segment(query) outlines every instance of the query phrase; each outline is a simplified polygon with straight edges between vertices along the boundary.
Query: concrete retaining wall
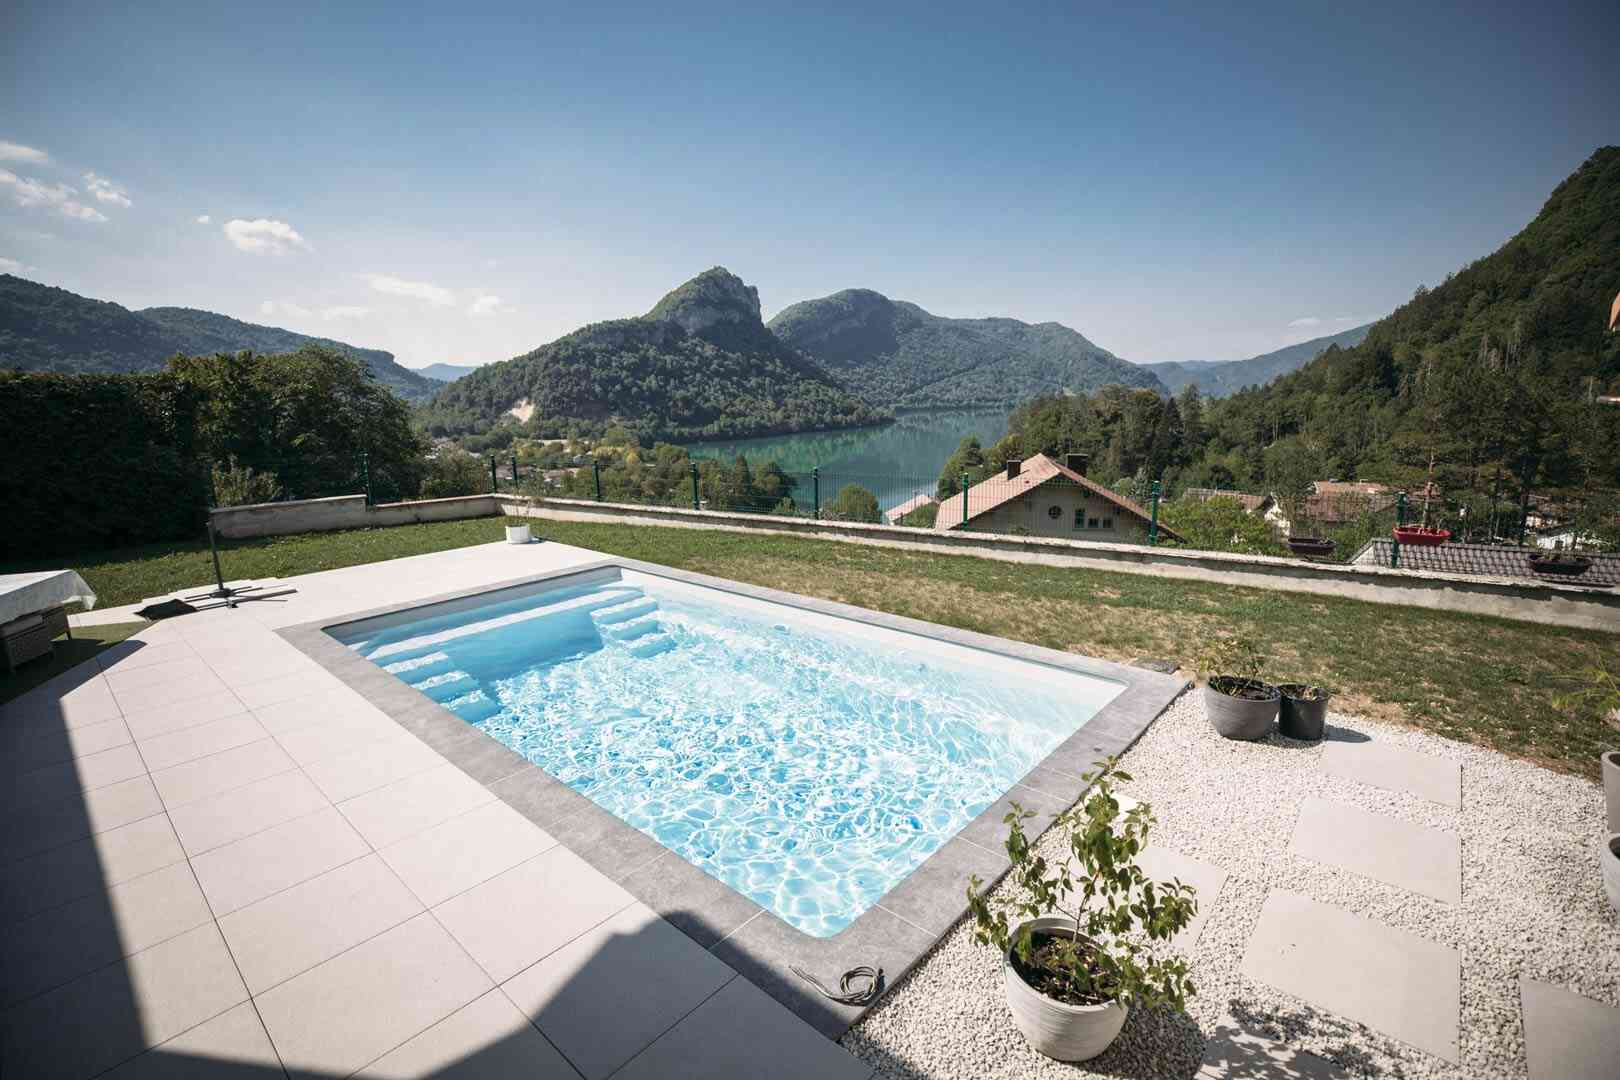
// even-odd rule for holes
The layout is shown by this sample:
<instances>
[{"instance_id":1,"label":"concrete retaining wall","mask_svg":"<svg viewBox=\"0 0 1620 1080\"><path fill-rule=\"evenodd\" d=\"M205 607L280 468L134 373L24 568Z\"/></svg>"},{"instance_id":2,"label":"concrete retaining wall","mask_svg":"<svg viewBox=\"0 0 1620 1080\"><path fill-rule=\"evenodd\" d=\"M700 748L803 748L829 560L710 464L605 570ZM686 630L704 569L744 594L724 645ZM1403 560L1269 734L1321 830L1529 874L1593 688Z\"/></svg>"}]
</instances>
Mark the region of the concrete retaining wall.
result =
<instances>
[{"instance_id":1,"label":"concrete retaining wall","mask_svg":"<svg viewBox=\"0 0 1620 1080\"><path fill-rule=\"evenodd\" d=\"M358 495L246 505L216 509L211 514L215 530L220 536L235 539L309 532L454 520L498 515L502 511L495 497L488 494L382 504L368 507L364 495Z\"/></svg>"},{"instance_id":2,"label":"concrete retaining wall","mask_svg":"<svg viewBox=\"0 0 1620 1080\"><path fill-rule=\"evenodd\" d=\"M800 518L547 498L538 507L522 496L502 495L498 499L507 514L573 521L617 521L622 523L801 535L905 549L974 555L1008 561L1086 568L1343 597L1357 600L1448 610L1620 633L1620 590L1599 590L1513 579L1307 562L1285 558L958 531L942 532L886 525L822 521Z\"/></svg>"}]
</instances>

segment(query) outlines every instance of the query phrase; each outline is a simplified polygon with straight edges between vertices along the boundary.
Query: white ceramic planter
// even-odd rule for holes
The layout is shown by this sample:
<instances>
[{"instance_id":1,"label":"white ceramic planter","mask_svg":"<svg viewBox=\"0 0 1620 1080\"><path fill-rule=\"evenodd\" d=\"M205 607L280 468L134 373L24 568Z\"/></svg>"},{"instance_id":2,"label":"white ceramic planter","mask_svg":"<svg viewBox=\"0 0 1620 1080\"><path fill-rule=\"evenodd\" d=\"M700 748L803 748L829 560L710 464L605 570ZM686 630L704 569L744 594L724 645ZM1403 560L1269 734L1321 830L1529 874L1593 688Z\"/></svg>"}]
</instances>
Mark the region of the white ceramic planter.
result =
<instances>
[{"instance_id":1,"label":"white ceramic planter","mask_svg":"<svg viewBox=\"0 0 1620 1080\"><path fill-rule=\"evenodd\" d=\"M1600 756L1601 769L1606 801L1608 831L1612 833L1620 832L1620 751L1605 751Z\"/></svg>"},{"instance_id":2,"label":"white ceramic planter","mask_svg":"<svg viewBox=\"0 0 1620 1080\"><path fill-rule=\"evenodd\" d=\"M531 528L527 525L520 526L509 526L505 527L506 542L510 544L527 544L531 542Z\"/></svg>"},{"instance_id":3,"label":"white ceramic planter","mask_svg":"<svg viewBox=\"0 0 1620 1080\"><path fill-rule=\"evenodd\" d=\"M1620 915L1620 832L1612 832L1607 836L1601 857L1604 886L1611 904L1617 915Z\"/></svg>"},{"instance_id":4,"label":"white ceramic planter","mask_svg":"<svg viewBox=\"0 0 1620 1080\"><path fill-rule=\"evenodd\" d=\"M1062 1061L1084 1061L1101 1054L1117 1037L1128 1015L1127 1007L1117 1002L1092 1006L1076 1006L1056 1001L1031 988L1016 971L1009 956L1004 961L1004 974L1008 1004L1015 1024L1031 1047L1044 1055ZM1062 917L1048 916L1026 923L1034 930L1059 931L1072 930L1072 922Z\"/></svg>"}]
</instances>

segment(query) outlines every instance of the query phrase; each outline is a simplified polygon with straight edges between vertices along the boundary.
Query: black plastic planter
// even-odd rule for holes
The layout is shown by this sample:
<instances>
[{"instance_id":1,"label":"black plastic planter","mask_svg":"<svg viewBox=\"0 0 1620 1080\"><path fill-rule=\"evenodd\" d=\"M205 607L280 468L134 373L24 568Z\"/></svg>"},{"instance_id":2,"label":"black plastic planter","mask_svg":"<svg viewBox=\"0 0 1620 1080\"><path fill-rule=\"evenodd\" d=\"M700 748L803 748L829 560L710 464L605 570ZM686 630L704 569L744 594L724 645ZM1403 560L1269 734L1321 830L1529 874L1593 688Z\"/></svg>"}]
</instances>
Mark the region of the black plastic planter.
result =
<instances>
[{"instance_id":1,"label":"black plastic planter","mask_svg":"<svg viewBox=\"0 0 1620 1080\"><path fill-rule=\"evenodd\" d=\"M1332 555L1337 543L1331 539L1316 537L1296 537L1290 536L1287 540L1287 545L1293 554L1308 558L1324 558Z\"/></svg>"},{"instance_id":2,"label":"black plastic planter","mask_svg":"<svg viewBox=\"0 0 1620 1080\"><path fill-rule=\"evenodd\" d=\"M1324 689L1303 684L1279 684L1278 689L1281 694L1279 726L1281 734L1293 739L1305 741L1320 741L1324 736L1326 711L1331 694Z\"/></svg>"},{"instance_id":3,"label":"black plastic planter","mask_svg":"<svg viewBox=\"0 0 1620 1080\"><path fill-rule=\"evenodd\" d=\"M1527 557L1532 571L1540 575L1563 577L1579 577L1592 567L1592 560L1582 556L1554 553L1533 553Z\"/></svg>"},{"instance_id":4,"label":"black plastic planter","mask_svg":"<svg viewBox=\"0 0 1620 1080\"><path fill-rule=\"evenodd\" d=\"M1205 706L1213 727L1225 738L1250 741L1264 738L1271 731L1279 713L1280 694L1277 688L1260 680L1218 675L1211 677L1204 689ZM1250 697L1234 696L1233 691L1257 695Z\"/></svg>"}]
</instances>

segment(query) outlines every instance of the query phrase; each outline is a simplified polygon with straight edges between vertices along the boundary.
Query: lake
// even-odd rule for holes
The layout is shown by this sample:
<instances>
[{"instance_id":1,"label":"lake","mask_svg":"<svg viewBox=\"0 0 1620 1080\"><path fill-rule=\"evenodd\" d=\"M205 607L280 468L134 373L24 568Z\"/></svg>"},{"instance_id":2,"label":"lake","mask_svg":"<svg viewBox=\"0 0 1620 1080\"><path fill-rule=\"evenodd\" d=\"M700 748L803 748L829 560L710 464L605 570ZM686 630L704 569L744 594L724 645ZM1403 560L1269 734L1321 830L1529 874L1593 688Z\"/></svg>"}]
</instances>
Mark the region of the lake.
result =
<instances>
[{"instance_id":1,"label":"lake","mask_svg":"<svg viewBox=\"0 0 1620 1080\"><path fill-rule=\"evenodd\" d=\"M754 467L773 460L789 473L806 474L819 467L823 501L829 501L845 483L858 483L877 494L881 508L888 509L921 492L933 493L942 466L964 437L975 434L987 448L1007 433L1010 409L982 410L931 410L900 413L893 425L738 440L700 442L686 445L692 457L732 459L741 453Z\"/></svg>"}]
</instances>

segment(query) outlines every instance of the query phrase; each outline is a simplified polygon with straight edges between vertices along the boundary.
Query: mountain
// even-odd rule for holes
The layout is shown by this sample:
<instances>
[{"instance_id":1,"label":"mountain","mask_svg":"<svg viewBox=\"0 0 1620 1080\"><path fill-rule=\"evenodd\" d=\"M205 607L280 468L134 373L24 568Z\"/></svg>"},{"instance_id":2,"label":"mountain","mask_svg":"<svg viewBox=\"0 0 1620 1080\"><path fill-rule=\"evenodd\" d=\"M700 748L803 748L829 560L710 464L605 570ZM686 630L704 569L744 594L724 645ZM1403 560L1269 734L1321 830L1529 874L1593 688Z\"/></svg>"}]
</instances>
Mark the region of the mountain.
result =
<instances>
[{"instance_id":1,"label":"mountain","mask_svg":"<svg viewBox=\"0 0 1620 1080\"><path fill-rule=\"evenodd\" d=\"M476 370L476 366L465 366L442 363L434 363L421 368L413 369L416 373L430 379L440 382L452 382Z\"/></svg>"},{"instance_id":2,"label":"mountain","mask_svg":"<svg viewBox=\"0 0 1620 1080\"><path fill-rule=\"evenodd\" d=\"M1168 388L1172 394L1180 392L1186 385L1196 383L1204 397L1216 398L1226 396L1248 386L1262 386L1280 375L1299 369L1332 346L1349 349L1363 341L1373 324L1369 323L1332 335L1320 337L1240 361L1205 361L1149 363L1138 365L1155 374Z\"/></svg>"},{"instance_id":3,"label":"mountain","mask_svg":"<svg viewBox=\"0 0 1620 1080\"><path fill-rule=\"evenodd\" d=\"M399 365L389 352L357 347L330 339L313 337L278 328L251 324L210 312L187 308L159 307L133 312L115 303L96 300L11 275L0 275L0 367L42 371L115 373L158 370L175 354L198 355L247 350L263 353L286 353L308 344L324 345L363 361L382 383L410 401L429 396L439 385Z\"/></svg>"},{"instance_id":4,"label":"mountain","mask_svg":"<svg viewBox=\"0 0 1620 1080\"><path fill-rule=\"evenodd\" d=\"M872 290L852 289L789 306L773 318L768 327L787 344L806 353L868 401L890 406L1008 405L1042 393L1090 391L1111 384L1164 390L1157 376L1098 347L1076 331L1057 323L1028 324L1009 318L955 319L936 316L909 302L892 300Z\"/></svg>"},{"instance_id":5,"label":"mountain","mask_svg":"<svg viewBox=\"0 0 1620 1080\"><path fill-rule=\"evenodd\" d=\"M858 426L887 420L889 414L858 399L826 372L770 332L761 321L758 293L727 270L716 266L667 294L647 315L592 324L517 358L484 366L443 388L422 411L432 435L479 433L511 416L527 423L536 434L595 433L620 425L646 441L719 437L741 437Z\"/></svg>"}]
</instances>

